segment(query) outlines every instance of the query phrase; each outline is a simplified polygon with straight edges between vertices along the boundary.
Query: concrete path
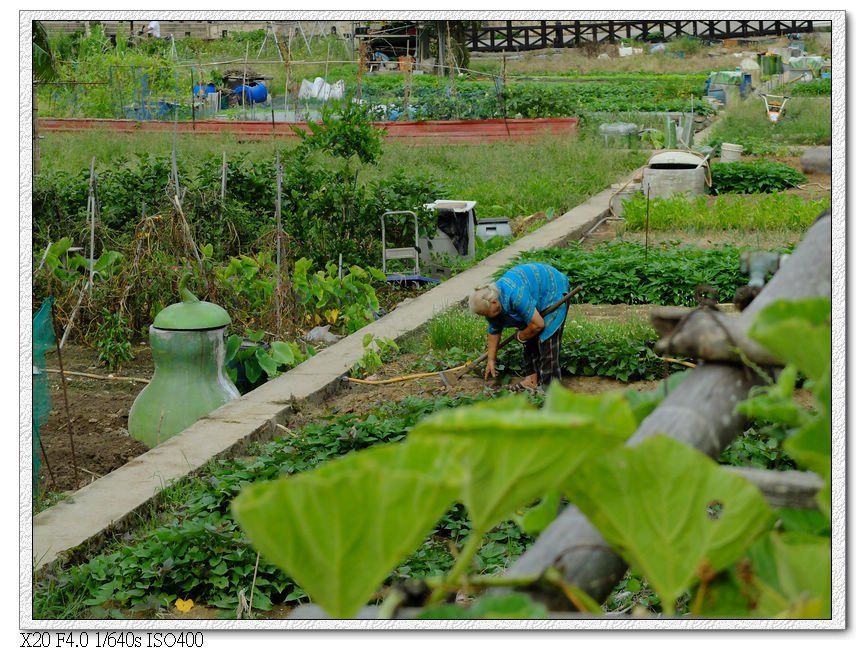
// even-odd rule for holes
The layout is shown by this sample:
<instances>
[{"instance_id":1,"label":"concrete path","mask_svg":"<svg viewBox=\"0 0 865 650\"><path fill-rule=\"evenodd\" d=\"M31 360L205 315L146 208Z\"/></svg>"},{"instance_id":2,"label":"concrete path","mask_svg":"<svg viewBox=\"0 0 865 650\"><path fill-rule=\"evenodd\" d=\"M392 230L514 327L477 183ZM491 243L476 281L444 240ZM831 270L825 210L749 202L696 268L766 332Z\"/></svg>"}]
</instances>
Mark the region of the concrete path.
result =
<instances>
[{"instance_id":1,"label":"concrete path","mask_svg":"<svg viewBox=\"0 0 865 650\"><path fill-rule=\"evenodd\" d=\"M235 454L254 439L279 437L277 425L286 421L294 401L319 399L340 390L341 378L363 355L362 339L366 333L395 340L418 329L437 313L464 300L475 287L490 280L494 272L521 252L535 248L557 247L581 236L603 218L613 191L606 190L464 272L450 279L319 353L292 370L214 411L174 437L78 491L68 499L38 514L33 520L33 569L37 570L58 559L71 560L87 556L90 548L109 532L121 531L136 512L157 496L167 485L201 469L211 458Z\"/></svg>"}]
</instances>

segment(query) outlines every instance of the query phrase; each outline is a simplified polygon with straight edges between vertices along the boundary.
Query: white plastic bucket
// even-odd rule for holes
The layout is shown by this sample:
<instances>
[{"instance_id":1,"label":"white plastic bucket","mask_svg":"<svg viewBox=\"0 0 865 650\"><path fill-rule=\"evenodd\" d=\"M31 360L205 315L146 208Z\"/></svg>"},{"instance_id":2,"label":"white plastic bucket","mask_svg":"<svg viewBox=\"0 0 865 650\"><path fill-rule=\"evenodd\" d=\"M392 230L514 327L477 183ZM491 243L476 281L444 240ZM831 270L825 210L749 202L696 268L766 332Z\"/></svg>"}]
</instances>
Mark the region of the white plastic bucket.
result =
<instances>
[{"instance_id":1,"label":"white plastic bucket","mask_svg":"<svg viewBox=\"0 0 865 650\"><path fill-rule=\"evenodd\" d=\"M720 162L733 162L741 160L743 148L742 145L727 143L722 143L721 147Z\"/></svg>"}]
</instances>

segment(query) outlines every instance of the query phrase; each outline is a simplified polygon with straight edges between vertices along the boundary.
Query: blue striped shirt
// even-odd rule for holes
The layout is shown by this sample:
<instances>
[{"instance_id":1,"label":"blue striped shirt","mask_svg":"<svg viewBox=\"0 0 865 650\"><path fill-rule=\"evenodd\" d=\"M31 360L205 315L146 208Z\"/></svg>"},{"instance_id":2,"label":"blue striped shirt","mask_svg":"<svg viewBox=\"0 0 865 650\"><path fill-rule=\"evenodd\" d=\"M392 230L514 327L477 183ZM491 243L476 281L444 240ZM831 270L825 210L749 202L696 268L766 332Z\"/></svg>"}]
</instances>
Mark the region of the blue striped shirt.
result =
<instances>
[{"instance_id":1,"label":"blue striped shirt","mask_svg":"<svg viewBox=\"0 0 865 650\"><path fill-rule=\"evenodd\" d=\"M558 302L569 290L568 278L552 266L540 263L530 263L516 266L510 269L495 283L499 287L502 312L496 318L487 318L489 324L488 334L497 334L507 327L525 328L531 320L535 310L540 312ZM541 342L551 337L561 326L566 318L567 306L563 304L553 312L544 317L545 327L538 337Z\"/></svg>"}]
</instances>

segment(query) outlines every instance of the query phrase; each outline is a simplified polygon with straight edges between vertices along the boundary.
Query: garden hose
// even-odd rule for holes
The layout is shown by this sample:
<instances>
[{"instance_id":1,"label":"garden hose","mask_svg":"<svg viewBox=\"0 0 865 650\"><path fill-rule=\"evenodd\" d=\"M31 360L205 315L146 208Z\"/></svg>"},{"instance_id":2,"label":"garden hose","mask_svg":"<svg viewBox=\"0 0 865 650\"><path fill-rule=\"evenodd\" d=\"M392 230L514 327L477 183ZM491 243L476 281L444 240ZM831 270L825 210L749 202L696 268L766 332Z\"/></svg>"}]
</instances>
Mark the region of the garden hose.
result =
<instances>
[{"instance_id":1,"label":"garden hose","mask_svg":"<svg viewBox=\"0 0 865 650\"><path fill-rule=\"evenodd\" d=\"M355 383L374 385L396 383L410 380L435 376L439 376L443 373L446 373L467 368L475 362L473 360L459 366L440 371L419 373L412 374L404 376L380 380L369 380L352 378L345 376L344 380Z\"/></svg>"},{"instance_id":2,"label":"garden hose","mask_svg":"<svg viewBox=\"0 0 865 650\"><path fill-rule=\"evenodd\" d=\"M698 366L691 362L676 359L668 357L659 357L661 361L669 363L673 363L685 366L689 368L695 368Z\"/></svg>"}]
</instances>

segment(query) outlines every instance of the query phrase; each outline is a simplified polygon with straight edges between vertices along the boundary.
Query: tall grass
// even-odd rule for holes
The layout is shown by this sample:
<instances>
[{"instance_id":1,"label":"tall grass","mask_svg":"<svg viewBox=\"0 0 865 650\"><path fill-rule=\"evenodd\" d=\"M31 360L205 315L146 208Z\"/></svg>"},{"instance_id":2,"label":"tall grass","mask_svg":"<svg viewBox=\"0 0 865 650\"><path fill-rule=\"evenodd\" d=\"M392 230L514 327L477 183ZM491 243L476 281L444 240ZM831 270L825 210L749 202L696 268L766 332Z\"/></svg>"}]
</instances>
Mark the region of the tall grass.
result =
<instances>
[{"instance_id":1,"label":"tall grass","mask_svg":"<svg viewBox=\"0 0 865 650\"><path fill-rule=\"evenodd\" d=\"M377 168L366 173L387 175L397 170L429 174L453 190L452 199L477 200L476 215L480 218L505 216L510 217L530 215L551 208L558 215L579 204L644 163L648 157L646 153L605 149L594 139L545 137L529 142L501 142L479 145L408 145L386 142L384 155Z\"/></svg>"},{"instance_id":2,"label":"tall grass","mask_svg":"<svg viewBox=\"0 0 865 650\"><path fill-rule=\"evenodd\" d=\"M466 308L452 308L443 311L432 318L428 323L427 332L430 348L437 351L445 351L455 347L465 351L475 351L479 352L486 348L487 322L485 318L473 314Z\"/></svg>"},{"instance_id":3,"label":"tall grass","mask_svg":"<svg viewBox=\"0 0 865 650\"><path fill-rule=\"evenodd\" d=\"M665 231L678 230L700 234L727 231L745 233L769 231L803 233L811 226L818 215L830 206L829 198L811 200L795 195L777 193L762 195L724 195L713 199L704 196L693 199L679 197L652 199L650 203L649 220L652 229ZM626 228L631 231L644 231L646 224L646 198L641 194L637 194L632 198L623 202Z\"/></svg>"},{"instance_id":4,"label":"tall grass","mask_svg":"<svg viewBox=\"0 0 865 650\"><path fill-rule=\"evenodd\" d=\"M646 162L647 154L602 148L597 141L577 137L559 138L547 137L525 142L493 142L476 145L408 145L397 142L386 142L383 155L377 166L362 170L359 180L364 182L402 172L410 176L416 173L428 174L450 190L451 196L447 198L477 201L476 217L524 216L552 208L557 215L567 211ZM90 132L86 133L46 133L40 145L42 170L46 171L59 170L76 173L89 169L91 158L96 157L97 168L115 165L146 153L170 154L172 145L171 133L121 134ZM251 160L271 159L275 154L275 146L281 149L294 146L295 140L283 139L239 143L230 135L219 136L179 134L177 138L178 161L196 161L207 155L225 151L230 155L241 152Z\"/></svg>"},{"instance_id":5,"label":"tall grass","mask_svg":"<svg viewBox=\"0 0 865 650\"><path fill-rule=\"evenodd\" d=\"M90 131L63 133L45 131L40 142L41 169L45 171L61 171L75 173L90 166L91 159L95 157L98 171L101 166L113 166L121 162L132 160L143 154L169 155L172 150L173 134L169 132L135 133L113 133L109 131L94 130ZM220 154L224 151L230 154L241 153L251 161L270 159L274 156L275 145L282 149L295 147L297 140L285 138L277 139L275 144L270 140L239 142L233 134L209 135L198 135L179 133L176 138L178 160L195 161L209 155Z\"/></svg>"},{"instance_id":6,"label":"tall grass","mask_svg":"<svg viewBox=\"0 0 865 650\"><path fill-rule=\"evenodd\" d=\"M726 142L744 145L744 153L757 155L782 153L791 146L804 145L831 145L832 130L831 101L829 97L794 97L787 102L784 115L774 124L769 121L763 101L760 97L751 97L745 101L728 109L724 117L713 128L710 144L716 145Z\"/></svg>"}]
</instances>

